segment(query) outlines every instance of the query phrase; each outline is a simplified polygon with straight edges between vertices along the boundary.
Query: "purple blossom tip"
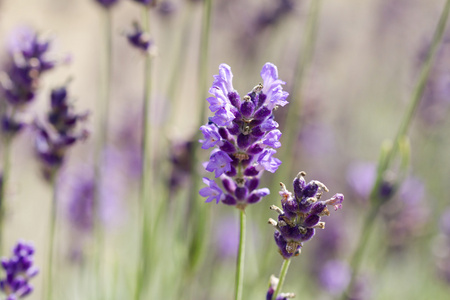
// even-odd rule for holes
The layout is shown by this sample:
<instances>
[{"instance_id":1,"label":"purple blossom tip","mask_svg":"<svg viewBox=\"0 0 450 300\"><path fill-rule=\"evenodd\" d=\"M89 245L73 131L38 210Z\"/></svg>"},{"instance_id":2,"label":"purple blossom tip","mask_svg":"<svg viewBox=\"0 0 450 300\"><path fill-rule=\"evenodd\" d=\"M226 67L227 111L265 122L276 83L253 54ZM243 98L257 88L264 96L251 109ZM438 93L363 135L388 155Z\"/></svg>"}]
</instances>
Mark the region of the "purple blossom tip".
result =
<instances>
[{"instance_id":1,"label":"purple blossom tip","mask_svg":"<svg viewBox=\"0 0 450 300\"><path fill-rule=\"evenodd\" d=\"M199 193L202 197L206 197L208 198L204 201L206 202L210 202L214 200L215 199L217 204L218 203L222 200L224 200L224 195L222 190L215 182L215 181L205 177L201 180L208 186L203 188L199 191Z\"/></svg>"}]
</instances>

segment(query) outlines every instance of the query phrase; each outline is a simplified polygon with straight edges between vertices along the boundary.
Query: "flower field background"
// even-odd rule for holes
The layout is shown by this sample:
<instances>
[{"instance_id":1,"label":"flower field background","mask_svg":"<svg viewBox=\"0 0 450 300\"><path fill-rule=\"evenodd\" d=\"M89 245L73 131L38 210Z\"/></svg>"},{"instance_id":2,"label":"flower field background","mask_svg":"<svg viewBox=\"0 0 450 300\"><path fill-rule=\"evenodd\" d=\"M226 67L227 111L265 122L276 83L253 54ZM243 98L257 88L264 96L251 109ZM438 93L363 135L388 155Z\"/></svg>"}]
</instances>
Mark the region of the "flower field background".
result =
<instances>
[{"instance_id":1,"label":"flower field background","mask_svg":"<svg viewBox=\"0 0 450 300\"><path fill-rule=\"evenodd\" d=\"M0 256L13 259L4 265L0 283L1 299L84 299L271 299L277 284L269 276L277 276L284 261L291 262L278 300L296 295L295 299L448 299L450 294L450 118L450 29L446 22L450 1L438 0L336 0L276 0L134 1L0 0L0 111L2 119L1 157L2 183L0 214ZM293 198L304 204L325 203L316 217L329 214L323 227L321 222L307 223L311 210L292 209L295 221L277 217L289 212L285 202ZM244 214L246 221L246 238L240 295L236 278L240 225ZM314 239L288 240L282 226L315 230ZM303 177L320 187L308 197L295 190L292 181ZM267 133L247 142L238 137L259 126ZM48 48L28 58L23 49L35 44L43 47L48 40ZM12 267L18 259L32 259L32 267ZM235 90L242 102L229 105ZM255 154L250 171L243 161ZM224 179L237 186L222 190ZM247 186L257 177L258 191ZM230 91L222 101L216 90ZM277 237L296 249L284 248ZM15 249L19 240L30 244ZM266 106L267 116L257 110ZM280 192L280 181L288 187Z\"/></svg>"}]
</instances>

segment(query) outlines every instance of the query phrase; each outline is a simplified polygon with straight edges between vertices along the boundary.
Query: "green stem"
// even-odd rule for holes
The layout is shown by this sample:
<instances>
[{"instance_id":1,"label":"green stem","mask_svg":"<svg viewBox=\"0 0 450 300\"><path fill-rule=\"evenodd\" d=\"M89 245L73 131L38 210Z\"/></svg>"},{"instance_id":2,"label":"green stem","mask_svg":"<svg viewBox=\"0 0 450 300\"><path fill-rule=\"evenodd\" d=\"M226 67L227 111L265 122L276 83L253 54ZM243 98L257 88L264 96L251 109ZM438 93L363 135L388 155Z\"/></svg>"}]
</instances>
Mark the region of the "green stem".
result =
<instances>
[{"instance_id":1,"label":"green stem","mask_svg":"<svg viewBox=\"0 0 450 300\"><path fill-rule=\"evenodd\" d=\"M420 75L407 111L403 118L393 143L391 150L387 153L387 157L381 158L379 162L376 181L370 195L370 202L373 204L366 218L363 229L360 236L358 244L351 261L351 266L353 271L351 281L347 290L342 296L342 299L346 299L347 295L352 289L360 268L362 257L374 227L374 222L383 199L380 199L379 192L379 188L382 183L385 171L389 168L398 150L400 139L404 137L407 133L414 115L424 91L435 56L437 50L445 30L450 8L450 0L447 0L441 15L434 34L431 46L421 70Z\"/></svg>"},{"instance_id":2,"label":"green stem","mask_svg":"<svg viewBox=\"0 0 450 300\"><path fill-rule=\"evenodd\" d=\"M103 284L101 284L101 256L103 245L103 231L101 223L101 214L100 210L101 194L101 190L104 185L103 167L105 162L103 158L103 153L106 147L108 138L108 131L110 104L111 79L112 61L112 14L110 9L102 9L103 18L104 42L104 52L101 56L103 60L102 65L102 82L100 90L100 100L101 100L99 113L101 114L98 119L100 124L98 126L100 135L96 146L95 171L95 189L93 205L95 244L95 262L96 278L97 282L95 290L98 298L102 295L101 291Z\"/></svg>"},{"instance_id":3,"label":"green stem","mask_svg":"<svg viewBox=\"0 0 450 300\"><path fill-rule=\"evenodd\" d=\"M280 272L279 279L276 289L273 295L272 294L272 299L276 299L277 295L281 292L283 284L287 274L291 260L289 259L285 259L283 262Z\"/></svg>"},{"instance_id":4,"label":"green stem","mask_svg":"<svg viewBox=\"0 0 450 300\"><path fill-rule=\"evenodd\" d=\"M200 102L200 107L199 124L205 123L206 112L205 97L206 92L207 88L207 77L209 57L209 48L210 32L211 22L212 0L206 0L204 8L203 22L202 35L200 48L199 67L199 86L200 90L199 93L203 96L199 98Z\"/></svg>"},{"instance_id":5,"label":"green stem","mask_svg":"<svg viewBox=\"0 0 450 300\"><path fill-rule=\"evenodd\" d=\"M240 209L240 233L238 253L237 259L237 263L235 281L235 300L241 300L242 298L243 286L244 270L245 248L245 244L246 226L245 221L246 223L246 217L244 209Z\"/></svg>"},{"instance_id":6,"label":"green stem","mask_svg":"<svg viewBox=\"0 0 450 300\"><path fill-rule=\"evenodd\" d=\"M189 269L188 273L192 273L197 266L202 256L201 254L204 249L207 217L207 212L202 204L198 201L199 197L198 192L200 188L201 177L197 171L197 166L200 164L197 156L199 148L199 143L197 142L201 134L198 129L195 135L194 135L190 157L191 165L193 166L192 173L192 185L189 197L191 206L189 209L196 212L196 215L190 214L192 218L190 221L190 233L191 233L189 249L189 259L187 263ZM201 41L199 58L198 95L200 106L200 112L198 126L206 122L206 108L205 103L207 87L207 74L209 58L209 49L210 29L212 6L212 0L206 0L204 4L203 20Z\"/></svg>"},{"instance_id":7,"label":"green stem","mask_svg":"<svg viewBox=\"0 0 450 300\"><path fill-rule=\"evenodd\" d=\"M7 133L6 133L3 139L3 165L2 180L0 186L0 254L4 254L4 248L5 250L4 241L4 229L5 209L6 195L7 187L9 182L10 170L10 160L11 144L11 140Z\"/></svg>"},{"instance_id":8,"label":"green stem","mask_svg":"<svg viewBox=\"0 0 450 300\"><path fill-rule=\"evenodd\" d=\"M53 263L54 257L55 237L57 213L57 171L52 176L51 182L52 190L52 197L50 217L49 235L48 244L47 270L45 296L44 294L44 299L51 300L53 295L52 291L53 277Z\"/></svg>"},{"instance_id":9,"label":"green stem","mask_svg":"<svg viewBox=\"0 0 450 300\"><path fill-rule=\"evenodd\" d=\"M151 92L151 57L149 53L147 53L145 59L144 82L144 98L142 114L142 142L141 146L142 164L142 173L140 185L139 206L141 232L140 243L140 254L138 258L142 263L138 262L136 286L134 299L141 299L143 295L143 287L147 276L149 260L149 253L148 255L151 228L148 229L151 209L147 202L151 203L152 201L149 196L149 185L152 185L151 163L152 163L150 150L151 134L150 122ZM143 10L144 28L145 32L150 33L150 6L145 6Z\"/></svg>"}]
</instances>

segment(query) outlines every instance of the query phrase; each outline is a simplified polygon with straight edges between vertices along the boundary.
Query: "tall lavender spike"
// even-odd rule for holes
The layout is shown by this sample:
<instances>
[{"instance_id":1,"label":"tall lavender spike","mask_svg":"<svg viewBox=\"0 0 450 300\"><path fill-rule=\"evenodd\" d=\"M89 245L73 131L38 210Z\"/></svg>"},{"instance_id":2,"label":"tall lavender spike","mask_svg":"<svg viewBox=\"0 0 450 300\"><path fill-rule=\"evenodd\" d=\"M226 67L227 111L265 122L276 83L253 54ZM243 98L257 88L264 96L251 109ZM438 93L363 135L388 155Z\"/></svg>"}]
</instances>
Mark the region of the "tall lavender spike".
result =
<instances>
[{"instance_id":1,"label":"tall lavender spike","mask_svg":"<svg viewBox=\"0 0 450 300\"><path fill-rule=\"evenodd\" d=\"M286 260L299 254L304 242L308 241L314 236L316 228L325 229L325 223L321 221L321 218L330 214L327 206L334 206L335 210L341 208L344 198L343 194L336 194L331 198L327 200L320 200L323 192L328 192L327 187L319 181L313 180L308 183L305 180L306 173L300 172L294 180L293 184L294 194L288 191L282 182L280 192L282 208L277 207L273 205L271 209L277 211L279 215L277 221L269 218L269 223L273 225L276 229L274 237L280 253Z\"/></svg>"},{"instance_id":2,"label":"tall lavender spike","mask_svg":"<svg viewBox=\"0 0 450 300\"><path fill-rule=\"evenodd\" d=\"M207 198L207 202L213 200L240 208L244 208L249 204L257 203L271 192L266 188L258 189L260 177L264 170L274 173L282 162L273 156L281 145L280 140L281 132L277 129L278 125L273 116L273 110L278 106L286 106L288 94L282 88L284 82L279 79L276 66L268 62L262 68L261 75L263 82L258 84L242 98L233 87L232 81L233 75L229 66L225 64L219 65L219 75L215 75L213 84L209 91L214 96L207 99L210 104L209 108L215 115L211 117L209 124L199 127L205 137L201 141L203 150L213 148L205 170L215 173L215 177L221 179L223 189L218 186L214 180L204 178L204 183L208 186L200 190L200 194Z\"/></svg>"},{"instance_id":3,"label":"tall lavender spike","mask_svg":"<svg viewBox=\"0 0 450 300\"><path fill-rule=\"evenodd\" d=\"M29 280L38 274L38 270L33 263L33 256L35 252L35 249L32 245L22 241L19 241L13 249L12 257L10 259L6 258L2 258L1 263L2 267L6 273L4 278L0 279L0 291L4 293L7 297L6 300L12 300L25 297L33 292L33 287L29 284Z\"/></svg>"}]
</instances>

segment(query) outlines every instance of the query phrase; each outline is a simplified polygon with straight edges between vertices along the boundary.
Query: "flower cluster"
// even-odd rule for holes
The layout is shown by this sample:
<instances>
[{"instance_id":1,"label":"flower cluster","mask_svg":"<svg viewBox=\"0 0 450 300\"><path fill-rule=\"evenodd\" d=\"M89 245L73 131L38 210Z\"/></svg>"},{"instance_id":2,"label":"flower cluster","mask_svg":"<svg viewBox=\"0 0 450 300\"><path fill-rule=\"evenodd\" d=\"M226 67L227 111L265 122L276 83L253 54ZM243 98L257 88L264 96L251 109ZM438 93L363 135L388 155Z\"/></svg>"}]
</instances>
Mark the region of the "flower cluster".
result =
<instances>
[{"instance_id":1,"label":"flower cluster","mask_svg":"<svg viewBox=\"0 0 450 300\"><path fill-rule=\"evenodd\" d=\"M246 95L242 99L234 89L232 83L232 73L230 67L225 64L219 66L219 75L215 75L213 84L209 91L214 96L207 99L210 104L209 109L216 114L210 118L209 124L199 127L203 134L202 149L214 148L211 153L209 161L206 166L206 170L215 173L215 177L221 179L225 192L212 179L202 178L207 187L200 190L200 195L207 198L206 203L215 199L217 203L221 200L224 204L244 207L249 204L258 202L263 197L269 194L268 188L257 189L262 171L275 172L282 162L273 156L281 145L280 141L281 133L277 128L279 124L274 120L273 111L277 106L283 106L287 104L288 93L282 90L284 82L278 79L278 72L276 66L268 62L262 68L261 75L263 82L258 84Z\"/></svg>"},{"instance_id":2,"label":"flower cluster","mask_svg":"<svg viewBox=\"0 0 450 300\"><path fill-rule=\"evenodd\" d=\"M144 32L142 28L139 23L135 22L133 24L133 31L127 34L127 38L131 46L132 46L144 52L150 51L149 50L152 44L152 41L148 33Z\"/></svg>"},{"instance_id":3,"label":"flower cluster","mask_svg":"<svg viewBox=\"0 0 450 300\"><path fill-rule=\"evenodd\" d=\"M269 288L266 295L266 300L272 300L276 289L278 285L279 281L279 279L273 275L271 275L269 284ZM278 294L274 300L286 300L289 298L294 298L295 296L295 294L291 293L280 293L282 294Z\"/></svg>"},{"instance_id":4,"label":"flower cluster","mask_svg":"<svg viewBox=\"0 0 450 300\"><path fill-rule=\"evenodd\" d=\"M33 264L33 257L35 250L33 246L24 242L18 242L14 248L12 257L10 259L4 258L1 261L2 267L6 273L6 277L0 280L0 290L7 295L6 300L13 300L27 296L33 291L33 287L28 282L30 279L38 274L38 269Z\"/></svg>"},{"instance_id":5,"label":"flower cluster","mask_svg":"<svg viewBox=\"0 0 450 300\"><path fill-rule=\"evenodd\" d=\"M66 150L76 142L87 137L87 131L78 132L75 130L78 122L86 119L87 113L79 114L73 113L73 108L69 102L66 87L52 89L51 96L51 109L48 115L47 119L50 126L46 126L36 123L37 134L35 142L35 149L43 167L43 173L46 179L51 179L54 174L62 165Z\"/></svg>"},{"instance_id":6,"label":"flower cluster","mask_svg":"<svg viewBox=\"0 0 450 300\"><path fill-rule=\"evenodd\" d=\"M17 111L22 109L34 99L38 88L41 75L55 66L55 61L49 58L49 51L51 44L49 40L44 40L40 39L37 33L28 28L21 28L13 33L9 48L10 59L1 77L1 91L6 102L2 108L2 128L4 132L13 135L20 131L25 124L17 118Z\"/></svg>"},{"instance_id":7,"label":"flower cluster","mask_svg":"<svg viewBox=\"0 0 450 300\"><path fill-rule=\"evenodd\" d=\"M311 239L315 233L315 228L325 229L325 223L320 221L322 216L329 215L328 205L334 206L336 210L341 207L344 197L342 194L335 194L331 199L325 200L320 200L324 191L328 192L327 187L321 182L313 180L306 184L304 177L307 175L301 171L296 177L293 182L294 195L286 189L285 185L281 182L281 189L280 193L281 199L282 209L273 205L271 208L279 213L278 222L269 218L269 223L273 225L277 230L274 235L275 241L279 249L281 255L286 259L299 254L303 243Z\"/></svg>"}]
</instances>

